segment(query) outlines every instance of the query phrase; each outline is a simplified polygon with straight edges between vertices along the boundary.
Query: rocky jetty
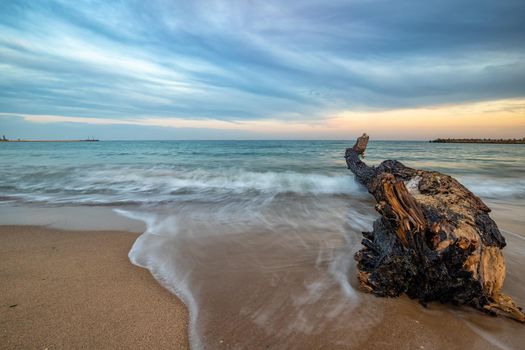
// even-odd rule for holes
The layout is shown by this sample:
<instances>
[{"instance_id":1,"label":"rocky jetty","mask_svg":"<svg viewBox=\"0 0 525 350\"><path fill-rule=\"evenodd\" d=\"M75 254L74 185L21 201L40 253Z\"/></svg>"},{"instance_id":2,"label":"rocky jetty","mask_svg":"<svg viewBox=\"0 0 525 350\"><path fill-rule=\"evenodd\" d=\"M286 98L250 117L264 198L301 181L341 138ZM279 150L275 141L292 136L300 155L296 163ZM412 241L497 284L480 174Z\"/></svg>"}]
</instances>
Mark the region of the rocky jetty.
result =
<instances>
[{"instance_id":1,"label":"rocky jetty","mask_svg":"<svg viewBox=\"0 0 525 350\"><path fill-rule=\"evenodd\" d=\"M463 138L459 139L455 138L439 138L428 142L433 143L469 143L492 144L525 144L525 138L521 139L494 139L486 138L482 139L470 138Z\"/></svg>"}]
</instances>

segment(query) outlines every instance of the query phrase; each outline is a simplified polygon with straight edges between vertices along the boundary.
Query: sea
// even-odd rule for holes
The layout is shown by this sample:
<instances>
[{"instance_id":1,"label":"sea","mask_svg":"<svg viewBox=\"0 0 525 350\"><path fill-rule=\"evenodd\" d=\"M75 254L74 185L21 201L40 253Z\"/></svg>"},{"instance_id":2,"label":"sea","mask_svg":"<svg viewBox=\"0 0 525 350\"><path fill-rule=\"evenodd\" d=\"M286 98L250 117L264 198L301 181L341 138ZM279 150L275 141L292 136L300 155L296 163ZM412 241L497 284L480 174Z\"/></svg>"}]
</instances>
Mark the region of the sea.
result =
<instances>
[{"instance_id":1,"label":"sea","mask_svg":"<svg viewBox=\"0 0 525 350\"><path fill-rule=\"evenodd\" d=\"M149 270L159 283L182 299L190 311L190 345L196 349L319 349L396 347L423 349L444 348L519 348L525 344L525 329L514 321L486 316L467 308L430 303L426 308L405 297L389 299L375 297L359 289L353 255L361 246L361 233L372 229L372 222L379 217L374 208L374 200L346 167L343 152L355 142L348 140L325 141L133 141L0 143L0 224L23 223L52 225L61 214L73 229L82 225L82 220L94 223L97 228L112 227L114 217L141 223L141 234L129 251L130 262ZM364 161L373 166L387 159L397 159L409 167L438 171L454 176L493 209L492 215L506 238L507 279L504 291L525 307L525 145L490 144L442 144L417 141L370 141ZM114 215L89 215L89 211Z\"/></svg>"}]
</instances>

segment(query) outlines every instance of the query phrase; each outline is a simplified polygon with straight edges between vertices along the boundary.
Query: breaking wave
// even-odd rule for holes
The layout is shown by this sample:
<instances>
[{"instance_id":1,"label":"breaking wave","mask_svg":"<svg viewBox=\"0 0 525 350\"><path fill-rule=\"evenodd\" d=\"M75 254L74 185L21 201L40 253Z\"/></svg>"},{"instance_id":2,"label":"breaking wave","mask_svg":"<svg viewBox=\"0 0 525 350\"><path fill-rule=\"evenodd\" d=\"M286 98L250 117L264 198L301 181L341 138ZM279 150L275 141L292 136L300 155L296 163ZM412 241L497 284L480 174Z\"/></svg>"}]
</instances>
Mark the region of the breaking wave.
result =
<instances>
[{"instance_id":1,"label":"breaking wave","mask_svg":"<svg viewBox=\"0 0 525 350\"><path fill-rule=\"evenodd\" d=\"M467 188L475 194L483 198L496 199L521 199L525 198L525 180L517 178L497 178L480 177L468 176L459 178L460 182Z\"/></svg>"},{"instance_id":2,"label":"breaking wave","mask_svg":"<svg viewBox=\"0 0 525 350\"><path fill-rule=\"evenodd\" d=\"M344 195L364 193L363 189L355 182L352 175L304 173L286 171L282 172L258 172L230 169L210 171L206 170L190 170L186 171L157 168L148 169L131 167L92 169L88 172L83 168L71 168L58 171L42 169L27 176L14 177L6 176L0 183L0 189L6 197L29 202L44 202L62 204L116 205L169 202L182 199L193 200L218 196L231 196L264 194L269 195L287 194L304 195Z\"/></svg>"}]
</instances>

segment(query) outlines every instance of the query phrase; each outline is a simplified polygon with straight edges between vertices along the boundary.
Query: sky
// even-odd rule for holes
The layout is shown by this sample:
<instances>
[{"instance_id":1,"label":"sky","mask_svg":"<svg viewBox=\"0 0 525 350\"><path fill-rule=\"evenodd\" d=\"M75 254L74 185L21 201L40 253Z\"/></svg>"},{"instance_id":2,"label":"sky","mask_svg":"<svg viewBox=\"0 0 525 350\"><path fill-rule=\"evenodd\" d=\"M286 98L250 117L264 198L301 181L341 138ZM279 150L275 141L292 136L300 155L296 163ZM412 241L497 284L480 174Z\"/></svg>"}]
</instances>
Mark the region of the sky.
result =
<instances>
[{"instance_id":1,"label":"sky","mask_svg":"<svg viewBox=\"0 0 525 350\"><path fill-rule=\"evenodd\" d=\"M363 0L243 1L170 1L166 0L122 1L30 1L3 1L0 17L0 133L10 138L45 139L95 137L101 139L351 139L365 131L377 139L428 139L440 137L525 137L525 0L477 1L440 0L418 1Z\"/></svg>"}]
</instances>

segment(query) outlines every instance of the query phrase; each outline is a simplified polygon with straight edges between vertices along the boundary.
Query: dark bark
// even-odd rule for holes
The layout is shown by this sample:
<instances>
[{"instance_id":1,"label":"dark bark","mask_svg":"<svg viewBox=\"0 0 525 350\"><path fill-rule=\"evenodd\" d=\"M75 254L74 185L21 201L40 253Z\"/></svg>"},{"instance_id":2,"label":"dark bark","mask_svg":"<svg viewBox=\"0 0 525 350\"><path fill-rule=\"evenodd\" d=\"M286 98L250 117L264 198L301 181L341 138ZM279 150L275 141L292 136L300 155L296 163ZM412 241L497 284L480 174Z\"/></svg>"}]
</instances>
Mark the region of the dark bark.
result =
<instances>
[{"instance_id":1,"label":"dark bark","mask_svg":"<svg viewBox=\"0 0 525 350\"><path fill-rule=\"evenodd\" d=\"M358 181L365 185L377 201L376 209L382 216L373 224L373 232L363 232L363 248L354 255L358 263L360 285L375 295L394 297L406 292L409 297L418 299L423 305L432 300L459 305L468 305L492 314L502 314L525 323L525 316L520 307L516 306L511 298L501 293L506 271L502 250L506 243L496 224L489 216L490 209L476 196L452 177L437 172L412 169L397 161L388 160L375 167L368 166L359 158L364 155L369 137L363 134L353 147L347 149L345 155L347 166L355 175Z\"/></svg>"}]
</instances>

